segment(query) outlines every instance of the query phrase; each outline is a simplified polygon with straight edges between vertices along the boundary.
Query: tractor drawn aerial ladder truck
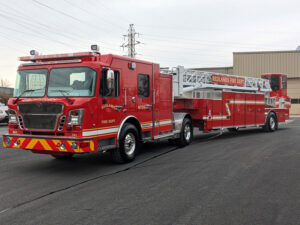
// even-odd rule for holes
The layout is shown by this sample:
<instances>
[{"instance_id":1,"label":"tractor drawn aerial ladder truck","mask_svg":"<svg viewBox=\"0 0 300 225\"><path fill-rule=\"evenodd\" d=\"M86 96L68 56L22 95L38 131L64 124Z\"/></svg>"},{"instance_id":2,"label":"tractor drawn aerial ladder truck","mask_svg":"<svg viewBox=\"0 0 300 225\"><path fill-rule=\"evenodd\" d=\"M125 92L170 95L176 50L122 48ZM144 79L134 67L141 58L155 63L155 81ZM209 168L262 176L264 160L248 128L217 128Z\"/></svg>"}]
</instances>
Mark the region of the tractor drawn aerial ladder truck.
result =
<instances>
[{"instance_id":1,"label":"tractor drawn aerial ladder truck","mask_svg":"<svg viewBox=\"0 0 300 225\"><path fill-rule=\"evenodd\" d=\"M160 68L159 64L111 54L101 55L98 46L92 45L92 52L48 55L39 55L36 51L32 51L30 56L21 57L22 64L18 67L14 96L8 101L9 113L8 133L3 136L3 147L29 150L34 153L49 154L56 158L65 159L70 158L74 153L78 154L110 151L113 161L121 163L132 161L135 157L141 143L163 139L172 140L182 147L191 143L194 127L205 133L217 130L238 130L239 128L260 127L270 132L275 131L279 125L287 123L289 118L290 99L287 95L287 76L282 74L265 74L258 78L230 75L186 69L180 65L172 70Z\"/></svg>"}]
</instances>

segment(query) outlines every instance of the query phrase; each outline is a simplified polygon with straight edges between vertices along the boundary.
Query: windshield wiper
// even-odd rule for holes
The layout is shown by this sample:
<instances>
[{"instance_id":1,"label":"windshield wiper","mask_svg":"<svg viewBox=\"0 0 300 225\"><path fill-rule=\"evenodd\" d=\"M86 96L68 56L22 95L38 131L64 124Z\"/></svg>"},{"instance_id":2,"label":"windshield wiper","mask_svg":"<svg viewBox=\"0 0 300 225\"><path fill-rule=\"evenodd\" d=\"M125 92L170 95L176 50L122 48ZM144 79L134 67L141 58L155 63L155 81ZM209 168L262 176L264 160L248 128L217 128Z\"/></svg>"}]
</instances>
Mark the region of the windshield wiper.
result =
<instances>
[{"instance_id":1,"label":"windshield wiper","mask_svg":"<svg viewBox=\"0 0 300 225\"><path fill-rule=\"evenodd\" d=\"M21 96L22 98L22 95L28 92L32 92L37 90L41 90L39 89L28 89L26 90L25 90L15 99L13 103L16 104L17 102L20 98Z\"/></svg>"},{"instance_id":2,"label":"windshield wiper","mask_svg":"<svg viewBox=\"0 0 300 225\"><path fill-rule=\"evenodd\" d=\"M68 91L59 89L56 91L59 91L61 93L63 97L65 97L66 100L71 104L73 104L73 100L72 102L64 93L70 93Z\"/></svg>"}]
</instances>

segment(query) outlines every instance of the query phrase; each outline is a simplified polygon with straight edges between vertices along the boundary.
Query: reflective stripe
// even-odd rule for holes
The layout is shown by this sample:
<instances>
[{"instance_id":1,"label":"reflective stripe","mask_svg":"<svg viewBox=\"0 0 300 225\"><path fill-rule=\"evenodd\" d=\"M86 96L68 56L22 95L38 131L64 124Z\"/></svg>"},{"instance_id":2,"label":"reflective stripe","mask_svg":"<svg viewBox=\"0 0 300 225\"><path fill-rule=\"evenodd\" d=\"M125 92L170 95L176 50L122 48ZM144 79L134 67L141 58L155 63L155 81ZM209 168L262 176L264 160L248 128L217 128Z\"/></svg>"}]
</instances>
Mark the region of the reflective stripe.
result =
<instances>
[{"instance_id":1,"label":"reflective stripe","mask_svg":"<svg viewBox=\"0 0 300 225\"><path fill-rule=\"evenodd\" d=\"M230 101L230 103L245 104L265 104L265 102L263 101L237 101L234 100Z\"/></svg>"},{"instance_id":2,"label":"reflective stripe","mask_svg":"<svg viewBox=\"0 0 300 225\"><path fill-rule=\"evenodd\" d=\"M142 124L141 127L144 128L148 127L152 127L152 123L148 123L146 124Z\"/></svg>"},{"instance_id":3,"label":"reflective stripe","mask_svg":"<svg viewBox=\"0 0 300 225\"><path fill-rule=\"evenodd\" d=\"M99 130L89 131L83 132L83 134L81 135L85 136L89 136L98 135L112 133L118 132L119 128L111 128L109 129L105 129Z\"/></svg>"},{"instance_id":4,"label":"reflective stripe","mask_svg":"<svg viewBox=\"0 0 300 225\"><path fill-rule=\"evenodd\" d=\"M203 119L219 120L220 119L227 119L228 116L205 116L207 117L203 117Z\"/></svg>"},{"instance_id":5,"label":"reflective stripe","mask_svg":"<svg viewBox=\"0 0 300 225\"><path fill-rule=\"evenodd\" d=\"M159 122L160 125L169 124L173 123L172 122L171 120L169 120L165 121Z\"/></svg>"},{"instance_id":6,"label":"reflective stripe","mask_svg":"<svg viewBox=\"0 0 300 225\"><path fill-rule=\"evenodd\" d=\"M119 129L118 127L116 128L103 129L97 130L85 131L83 132L82 136L92 136L106 134L114 133L119 131ZM168 120L164 121L159 121L154 124L158 125L165 125L167 124L172 125L172 120ZM151 123L144 123L146 124L141 124L141 127L144 128L149 128L153 126L153 124Z\"/></svg>"},{"instance_id":7,"label":"reflective stripe","mask_svg":"<svg viewBox=\"0 0 300 225\"><path fill-rule=\"evenodd\" d=\"M225 128L223 129L232 128L238 128L253 127L259 127L265 125L263 124L248 124L246 125L242 125L230 126L216 127L211 128L214 129L220 129Z\"/></svg>"}]
</instances>

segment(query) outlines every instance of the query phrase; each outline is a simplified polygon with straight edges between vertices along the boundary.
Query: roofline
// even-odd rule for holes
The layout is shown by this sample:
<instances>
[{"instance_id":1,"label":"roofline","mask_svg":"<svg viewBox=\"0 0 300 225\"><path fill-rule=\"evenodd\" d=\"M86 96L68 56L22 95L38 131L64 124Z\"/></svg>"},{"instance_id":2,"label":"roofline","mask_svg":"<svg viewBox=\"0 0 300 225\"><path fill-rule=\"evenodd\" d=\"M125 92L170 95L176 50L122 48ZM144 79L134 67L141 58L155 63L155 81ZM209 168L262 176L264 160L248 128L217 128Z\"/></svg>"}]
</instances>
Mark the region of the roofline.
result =
<instances>
[{"instance_id":1,"label":"roofline","mask_svg":"<svg viewBox=\"0 0 300 225\"><path fill-rule=\"evenodd\" d=\"M230 67L204 67L192 68L188 68L192 70L197 70L212 69L233 69L233 66L228 66Z\"/></svg>"},{"instance_id":2,"label":"roofline","mask_svg":"<svg viewBox=\"0 0 300 225\"><path fill-rule=\"evenodd\" d=\"M111 57L115 58L128 61L139 63L148 64L150 65L155 64L159 64L157 63L156 63L148 61L138 59L134 58L130 58L130 57L123 56L112 54L106 54L101 56L113 56Z\"/></svg>"},{"instance_id":3,"label":"roofline","mask_svg":"<svg viewBox=\"0 0 300 225\"><path fill-rule=\"evenodd\" d=\"M233 54L263 54L278 53L300 53L300 51L298 50L283 50L279 51L259 51L243 52L233 52Z\"/></svg>"}]
</instances>

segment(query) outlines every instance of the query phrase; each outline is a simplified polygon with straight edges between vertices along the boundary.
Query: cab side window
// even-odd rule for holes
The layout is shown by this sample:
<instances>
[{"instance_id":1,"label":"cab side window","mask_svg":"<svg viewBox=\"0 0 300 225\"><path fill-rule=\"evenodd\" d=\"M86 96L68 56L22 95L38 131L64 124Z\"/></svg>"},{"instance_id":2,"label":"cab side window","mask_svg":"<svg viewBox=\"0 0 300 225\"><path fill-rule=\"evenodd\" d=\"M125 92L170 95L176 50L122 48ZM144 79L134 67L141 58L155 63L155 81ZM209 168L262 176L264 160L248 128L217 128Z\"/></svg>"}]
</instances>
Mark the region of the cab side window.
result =
<instances>
[{"instance_id":1,"label":"cab side window","mask_svg":"<svg viewBox=\"0 0 300 225\"><path fill-rule=\"evenodd\" d=\"M279 80L280 82L280 78L277 76L272 76L271 79L271 87L273 91L278 91L280 87Z\"/></svg>"},{"instance_id":2,"label":"cab side window","mask_svg":"<svg viewBox=\"0 0 300 225\"><path fill-rule=\"evenodd\" d=\"M120 94L120 75L119 71L113 70L103 69L101 73L100 88L100 96L105 97L118 97Z\"/></svg>"},{"instance_id":3,"label":"cab side window","mask_svg":"<svg viewBox=\"0 0 300 225\"><path fill-rule=\"evenodd\" d=\"M150 91L149 79L149 75L143 74L138 74L138 97L143 98L149 97Z\"/></svg>"}]
</instances>

